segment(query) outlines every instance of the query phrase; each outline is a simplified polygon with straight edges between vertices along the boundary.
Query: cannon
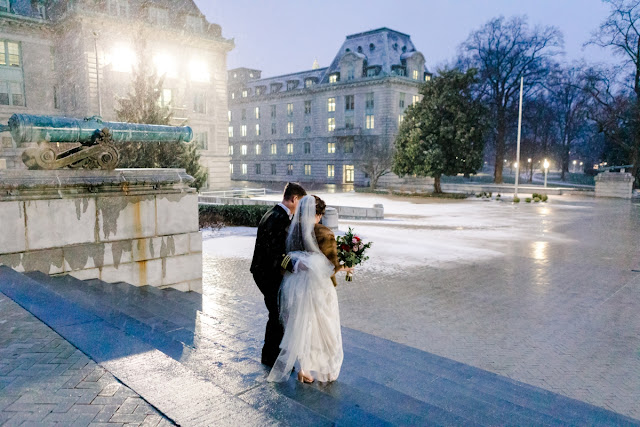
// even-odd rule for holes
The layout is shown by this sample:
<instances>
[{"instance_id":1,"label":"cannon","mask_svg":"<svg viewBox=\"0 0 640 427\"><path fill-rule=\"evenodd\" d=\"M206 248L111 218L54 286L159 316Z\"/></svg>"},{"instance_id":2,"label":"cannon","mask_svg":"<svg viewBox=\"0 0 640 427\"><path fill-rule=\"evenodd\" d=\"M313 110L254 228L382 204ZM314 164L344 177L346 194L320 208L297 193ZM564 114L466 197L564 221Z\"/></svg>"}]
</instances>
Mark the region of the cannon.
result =
<instances>
[{"instance_id":1,"label":"cannon","mask_svg":"<svg viewBox=\"0 0 640 427\"><path fill-rule=\"evenodd\" d=\"M190 143L193 135L191 127L140 124L117 122L105 122L98 116L81 119L76 118L14 114L10 118L6 126L0 124L0 132L9 130L16 143L38 143L38 147L26 148L22 155L23 162L30 169L42 169L46 170L68 168L100 169L113 170L119 162L118 143L127 142L157 142L161 143L174 142ZM62 151L54 149L53 144L70 143L80 144L70 149Z\"/></svg>"}]
</instances>

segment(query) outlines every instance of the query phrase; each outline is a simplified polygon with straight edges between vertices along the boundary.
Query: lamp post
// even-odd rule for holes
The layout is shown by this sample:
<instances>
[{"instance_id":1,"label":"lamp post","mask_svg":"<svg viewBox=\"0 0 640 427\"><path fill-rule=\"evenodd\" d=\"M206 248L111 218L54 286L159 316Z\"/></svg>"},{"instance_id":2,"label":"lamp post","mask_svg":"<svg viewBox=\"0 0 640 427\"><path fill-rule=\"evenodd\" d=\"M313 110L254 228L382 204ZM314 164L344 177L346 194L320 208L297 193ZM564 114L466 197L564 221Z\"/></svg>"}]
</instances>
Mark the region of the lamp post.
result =
<instances>
[{"instance_id":1,"label":"lamp post","mask_svg":"<svg viewBox=\"0 0 640 427\"><path fill-rule=\"evenodd\" d=\"M518 194L519 174L520 153L521 131L522 111L523 89L523 77L521 77L520 87L519 104L518 130L517 139L517 149L516 162L515 164L516 168L515 185L514 198L517 198Z\"/></svg>"},{"instance_id":2,"label":"lamp post","mask_svg":"<svg viewBox=\"0 0 640 427\"><path fill-rule=\"evenodd\" d=\"M577 160L573 160L573 173L576 173L576 170Z\"/></svg>"},{"instance_id":3,"label":"lamp post","mask_svg":"<svg viewBox=\"0 0 640 427\"><path fill-rule=\"evenodd\" d=\"M529 177L529 181L527 182L531 183L532 181L533 167L532 158L528 158Z\"/></svg>"},{"instance_id":4,"label":"lamp post","mask_svg":"<svg viewBox=\"0 0 640 427\"><path fill-rule=\"evenodd\" d=\"M94 39L94 48L96 64L96 81L97 89L98 111L98 115L102 118L102 113L101 92L100 90L99 61L97 43L98 38L98 34L95 30L93 33Z\"/></svg>"},{"instance_id":5,"label":"lamp post","mask_svg":"<svg viewBox=\"0 0 640 427\"><path fill-rule=\"evenodd\" d=\"M544 186L546 189L547 185L547 178L548 170L550 165L548 160L546 159L545 159L543 164L545 173L544 178Z\"/></svg>"}]
</instances>

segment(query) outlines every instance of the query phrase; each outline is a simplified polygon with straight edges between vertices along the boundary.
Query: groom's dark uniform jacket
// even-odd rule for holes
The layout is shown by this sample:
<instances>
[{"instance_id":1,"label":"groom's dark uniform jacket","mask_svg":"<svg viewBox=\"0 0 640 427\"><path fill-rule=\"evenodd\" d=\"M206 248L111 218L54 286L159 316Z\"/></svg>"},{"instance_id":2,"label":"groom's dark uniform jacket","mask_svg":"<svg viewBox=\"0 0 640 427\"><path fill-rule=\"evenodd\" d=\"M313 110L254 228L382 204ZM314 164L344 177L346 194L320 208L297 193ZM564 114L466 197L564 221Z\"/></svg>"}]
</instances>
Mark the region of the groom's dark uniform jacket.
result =
<instances>
[{"instance_id":1,"label":"groom's dark uniform jacket","mask_svg":"<svg viewBox=\"0 0 640 427\"><path fill-rule=\"evenodd\" d=\"M279 347L283 334L283 329L279 319L278 302L278 293L285 269L291 271L293 266L289 258L286 254L286 240L291 219L285 210L277 204L263 216L259 224L253 258L250 270L258 287L264 296L269 315L265 335L265 342L262 352L262 362L270 366L274 363L280 351Z\"/></svg>"}]
</instances>

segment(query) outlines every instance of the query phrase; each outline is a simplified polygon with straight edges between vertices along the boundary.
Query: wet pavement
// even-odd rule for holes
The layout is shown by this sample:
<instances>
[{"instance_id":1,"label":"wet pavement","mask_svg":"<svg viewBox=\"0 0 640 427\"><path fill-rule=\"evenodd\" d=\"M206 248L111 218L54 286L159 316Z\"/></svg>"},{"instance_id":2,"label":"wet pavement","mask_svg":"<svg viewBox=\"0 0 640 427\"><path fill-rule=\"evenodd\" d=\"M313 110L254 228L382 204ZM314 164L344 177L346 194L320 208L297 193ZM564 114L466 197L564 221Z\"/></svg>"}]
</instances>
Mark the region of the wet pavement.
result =
<instances>
[{"instance_id":1,"label":"wet pavement","mask_svg":"<svg viewBox=\"0 0 640 427\"><path fill-rule=\"evenodd\" d=\"M450 230L451 212L444 219L434 215L432 205L427 216L432 229L409 224L399 226L415 233L422 243L409 243L428 254L432 245L442 250L452 240L452 252L463 249L464 242L492 253L486 257L449 257L443 262L404 262L402 254L393 260L393 250L387 251L383 260L372 258L370 266L361 268L353 284L338 283L342 322L344 326L464 363L636 418L640 418L640 274L640 228L640 206L632 202L563 196L543 205L523 204L513 209L494 209L489 205L465 204L461 211L479 209L484 223L478 226ZM233 298L260 305L260 297L248 271L247 259L252 254L249 246L243 256L238 256L239 249L229 251L228 258L217 251L204 256L205 295L209 286L215 286L218 293L222 288ZM341 220L341 230L352 225L362 230L385 225ZM402 214L386 214L388 222L399 221ZM437 224L446 224L446 235L441 234ZM421 216L419 210L411 212L412 221ZM503 238L512 229L516 238ZM394 235L393 227L381 232Z\"/></svg>"}]
</instances>

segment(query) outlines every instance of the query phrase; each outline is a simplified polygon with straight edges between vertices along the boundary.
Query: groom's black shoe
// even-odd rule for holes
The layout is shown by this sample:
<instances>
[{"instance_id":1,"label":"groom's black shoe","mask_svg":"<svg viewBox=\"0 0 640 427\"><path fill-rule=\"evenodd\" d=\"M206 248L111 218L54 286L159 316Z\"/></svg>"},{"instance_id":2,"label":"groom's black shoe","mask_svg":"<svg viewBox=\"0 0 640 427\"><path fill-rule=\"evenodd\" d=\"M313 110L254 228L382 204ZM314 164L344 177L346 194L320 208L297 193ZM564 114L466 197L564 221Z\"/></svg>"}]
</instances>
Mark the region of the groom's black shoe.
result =
<instances>
[{"instance_id":1,"label":"groom's black shoe","mask_svg":"<svg viewBox=\"0 0 640 427\"><path fill-rule=\"evenodd\" d=\"M264 358L262 358L261 361L261 363L269 367L273 367L275 360L268 359Z\"/></svg>"}]
</instances>

